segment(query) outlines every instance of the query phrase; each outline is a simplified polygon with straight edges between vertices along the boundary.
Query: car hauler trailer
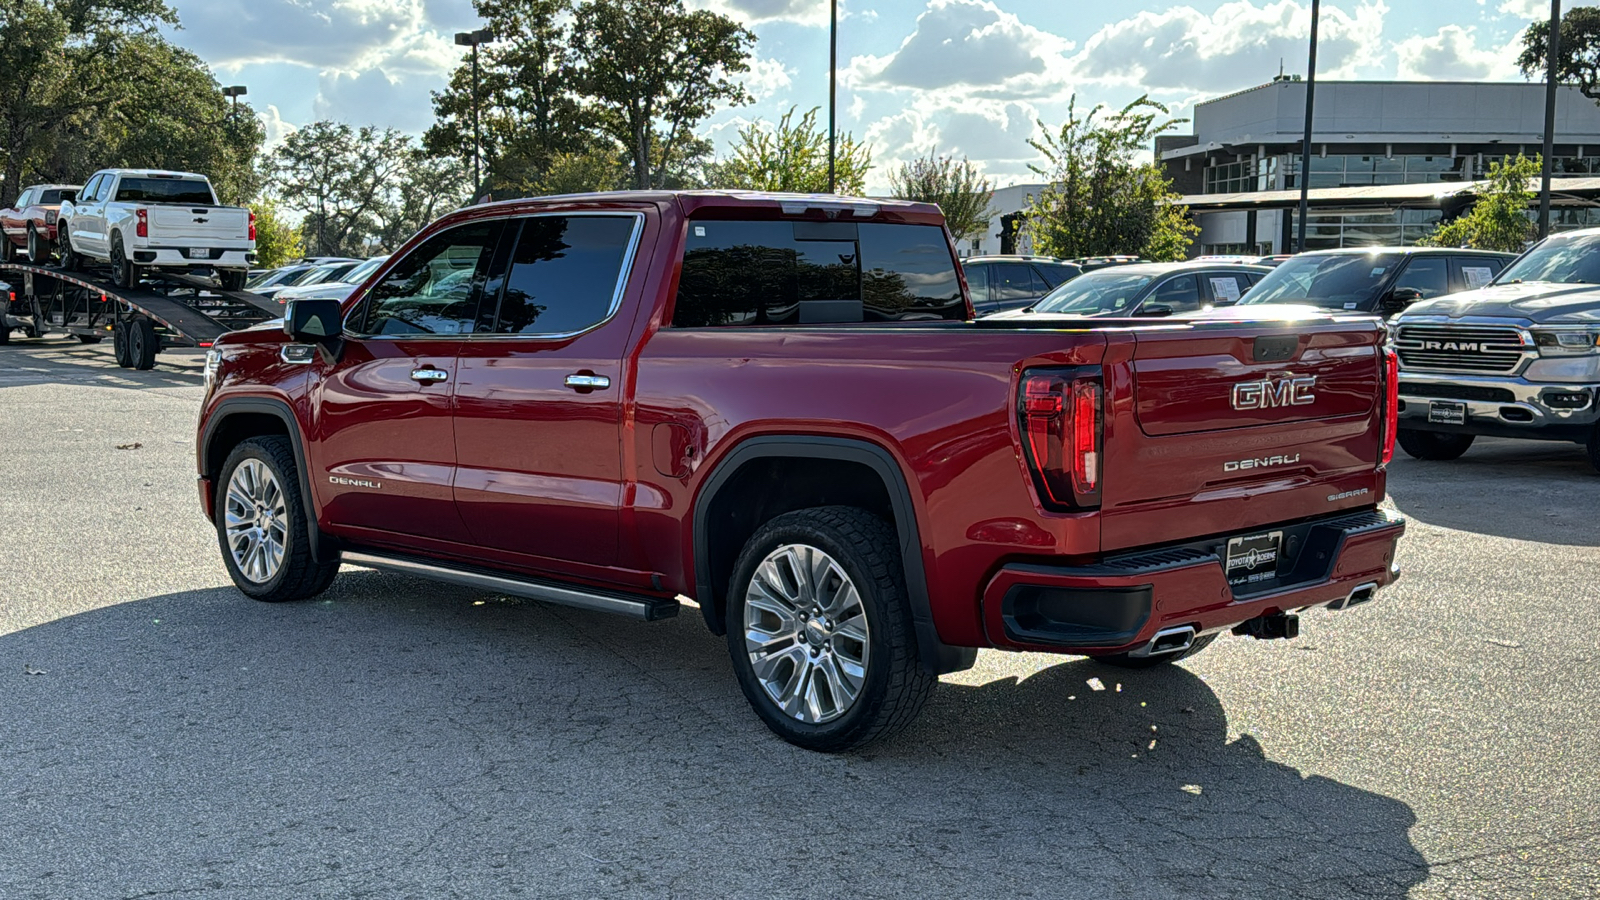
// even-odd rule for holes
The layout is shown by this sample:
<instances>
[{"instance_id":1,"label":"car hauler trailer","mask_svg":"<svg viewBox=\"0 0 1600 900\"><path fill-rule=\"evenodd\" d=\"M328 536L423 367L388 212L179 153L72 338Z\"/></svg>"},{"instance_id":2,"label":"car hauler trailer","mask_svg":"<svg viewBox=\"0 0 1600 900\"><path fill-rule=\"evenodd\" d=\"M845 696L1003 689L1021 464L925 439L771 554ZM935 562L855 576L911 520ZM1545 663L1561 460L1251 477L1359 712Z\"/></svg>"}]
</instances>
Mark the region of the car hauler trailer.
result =
<instances>
[{"instance_id":1,"label":"car hauler trailer","mask_svg":"<svg viewBox=\"0 0 1600 900\"><path fill-rule=\"evenodd\" d=\"M179 347L207 348L223 333L282 316L282 305L247 291L222 291L208 278L169 272L121 289L92 274L13 262L0 264L0 279L10 283L10 293L0 301L0 344L8 343L14 330L22 330L28 337L42 337L54 333L72 334L84 343L97 343L110 334L117 363L125 368L151 369L159 351Z\"/></svg>"}]
</instances>

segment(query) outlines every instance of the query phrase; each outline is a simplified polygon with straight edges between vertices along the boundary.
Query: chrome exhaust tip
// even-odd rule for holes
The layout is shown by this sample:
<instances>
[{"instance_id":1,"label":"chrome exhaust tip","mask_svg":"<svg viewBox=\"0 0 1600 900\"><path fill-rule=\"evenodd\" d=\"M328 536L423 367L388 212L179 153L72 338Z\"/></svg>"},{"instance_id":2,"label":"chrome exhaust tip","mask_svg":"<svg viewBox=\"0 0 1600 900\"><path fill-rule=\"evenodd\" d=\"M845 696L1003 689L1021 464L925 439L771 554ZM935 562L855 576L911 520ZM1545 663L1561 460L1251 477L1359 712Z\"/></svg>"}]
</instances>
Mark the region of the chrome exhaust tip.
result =
<instances>
[{"instance_id":1,"label":"chrome exhaust tip","mask_svg":"<svg viewBox=\"0 0 1600 900\"><path fill-rule=\"evenodd\" d=\"M1333 611L1344 610L1354 606L1368 602L1375 598L1378 587L1377 582L1369 582L1358 586L1343 598L1338 599L1329 603L1326 608Z\"/></svg>"},{"instance_id":2,"label":"chrome exhaust tip","mask_svg":"<svg viewBox=\"0 0 1600 900\"><path fill-rule=\"evenodd\" d=\"M1144 645L1128 652L1129 657L1140 658L1159 656L1182 652L1191 648L1198 634L1197 629L1191 625L1184 625L1160 630Z\"/></svg>"}]
</instances>

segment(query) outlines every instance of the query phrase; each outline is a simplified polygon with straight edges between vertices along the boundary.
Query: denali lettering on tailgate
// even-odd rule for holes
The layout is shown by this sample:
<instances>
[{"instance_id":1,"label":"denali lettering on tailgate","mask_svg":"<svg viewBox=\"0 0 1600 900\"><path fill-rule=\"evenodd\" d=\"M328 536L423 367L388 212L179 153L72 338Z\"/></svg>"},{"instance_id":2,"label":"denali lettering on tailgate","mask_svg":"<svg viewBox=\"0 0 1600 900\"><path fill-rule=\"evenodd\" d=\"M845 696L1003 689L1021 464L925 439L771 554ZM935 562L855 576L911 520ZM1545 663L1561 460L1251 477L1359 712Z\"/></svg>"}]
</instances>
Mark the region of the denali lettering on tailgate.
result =
<instances>
[{"instance_id":1,"label":"denali lettering on tailgate","mask_svg":"<svg viewBox=\"0 0 1600 900\"><path fill-rule=\"evenodd\" d=\"M1224 462L1224 472L1232 472L1284 465L1291 465L1299 462L1301 457L1298 452L1291 455L1277 455L1261 458L1253 458Z\"/></svg>"},{"instance_id":2,"label":"denali lettering on tailgate","mask_svg":"<svg viewBox=\"0 0 1600 900\"><path fill-rule=\"evenodd\" d=\"M1269 377L1257 381L1243 382L1233 386L1231 400L1233 408L1241 411L1281 407L1311 405L1316 398L1312 390L1316 381L1315 376L1287 376L1276 379Z\"/></svg>"}]
</instances>

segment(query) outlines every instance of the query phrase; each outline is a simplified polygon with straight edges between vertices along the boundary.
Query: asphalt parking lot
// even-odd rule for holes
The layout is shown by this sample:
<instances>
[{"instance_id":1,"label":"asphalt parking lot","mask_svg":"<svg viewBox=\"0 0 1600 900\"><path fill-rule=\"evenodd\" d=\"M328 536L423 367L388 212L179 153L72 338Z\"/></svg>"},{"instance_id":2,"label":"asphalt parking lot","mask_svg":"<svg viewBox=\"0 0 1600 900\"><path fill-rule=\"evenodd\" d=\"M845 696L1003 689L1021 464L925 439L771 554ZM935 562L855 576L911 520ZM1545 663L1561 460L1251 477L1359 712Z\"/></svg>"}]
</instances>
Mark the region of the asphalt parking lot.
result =
<instances>
[{"instance_id":1,"label":"asphalt parking lot","mask_svg":"<svg viewBox=\"0 0 1600 900\"><path fill-rule=\"evenodd\" d=\"M648 625L349 567L324 598L297 605L254 604L231 588L195 498L192 458L200 359L166 354L153 372L118 370L102 347L17 341L0 356L0 898L614 897L1575 898L1600 894L1600 483L1577 446L1485 441L1455 463L1396 462L1391 501L1411 518L1400 583L1371 604L1345 613L1308 612L1297 641L1221 640L1202 655L1160 672L1123 672L1069 657L983 653L975 670L948 677L911 732L852 757L811 755L772 738L744 704L720 642L691 615Z\"/></svg>"}]
</instances>

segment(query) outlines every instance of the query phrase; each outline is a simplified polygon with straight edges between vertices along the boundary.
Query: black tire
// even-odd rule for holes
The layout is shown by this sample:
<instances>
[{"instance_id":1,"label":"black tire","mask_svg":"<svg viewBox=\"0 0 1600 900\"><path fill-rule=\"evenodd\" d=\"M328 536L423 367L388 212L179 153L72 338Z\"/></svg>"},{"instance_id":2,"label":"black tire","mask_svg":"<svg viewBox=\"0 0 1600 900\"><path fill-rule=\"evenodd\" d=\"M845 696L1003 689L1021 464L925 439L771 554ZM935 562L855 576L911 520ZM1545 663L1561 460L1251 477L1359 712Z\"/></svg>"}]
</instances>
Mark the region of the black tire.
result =
<instances>
[{"instance_id":1,"label":"black tire","mask_svg":"<svg viewBox=\"0 0 1600 900\"><path fill-rule=\"evenodd\" d=\"M131 367L140 370L153 369L160 346L160 339L156 332L153 321L143 316L135 316L129 322L129 356Z\"/></svg>"},{"instance_id":2,"label":"black tire","mask_svg":"<svg viewBox=\"0 0 1600 900\"><path fill-rule=\"evenodd\" d=\"M1216 639L1216 634L1208 634L1197 637L1186 651L1147 657L1133 657L1126 653L1102 655L1090 657L1096 662L1120 668L1131 669L1145 669L1173 663L1194 656L1210 645Z\"/></svg>"},{"instance_id":3,"label":"black tire","mask_svg":"<svg viewBox=\"0 0 1600 900\"><path fill-rule=\"evenodd\" d=\"M17 249L9 236L0 235L0 262L12 262L16 259L17 253Z\"/></svg>"},{"instance_id":4,"label":"black tire","mask_svg":"<svg viewBox=\"0 0 1600 900\"><path fill-rule=\"evenodd\" d=\"M124 368L133 368L133 359L130 348L130 328L127 320L119 318L113 323L113 355L118 365Z\"/></svg>"},{"instance_id":5,"label":"black tire","mask_svg":"<svg viewBox=\"0 0 1600 900\"><path fill-rule=\"evenodd\" d=\"M241 592L254 599L265 602L280 602L307 599L323 592L337 575L340 561L337 553L327 554L321 562L312 560L305 509L301 497L297 462L289 438L281 436L265 436L248 439L236 446L223 464L217 481L214 511L220 552L230 576ZM254 459L264 464L281 488L287 522L282 563L276 573L266 581L254 581L242 572L229 545L226 527L228 485L236 469L246 461Z\"/></svg>"},{"instance_id":6,"label":"black tire","mask_svg":"<svg viewBox=\"0 0 1600 900\"><path fill-rule=\"evenodd\" d=\"M110 241L110 257L111 277L114 285L121 288L130 288L136 286L139 280L139 268L126 258L126 253L120 233L113 232Z\"/></svg>"},{"instance_id":7,"label":"black tire","mask_svg":"<svg viewBox=\"0 0 1600 900\"><path fill-rule=\"evenodd\" d=\"M34 225L30 223L27 232L27 249L30 262L35 265L49 265L50 251L47 243L38 233Z\"/></svg>"},{"instance_id":8,"label":"black tire","mask_svg":"<svg viewBox=\"0 0 1600 900\"><path fill-rule=\"evenodd\" d=\"M1435 461L1447 461L1457 459L1469 449L1475 439L1474 435L1451 434L1402 428L1397 431L1397 442L1406 453L1415 459Z\"/></svg>"},{"instance_id":9,"label":"black tire","mask_svg":"<svg viewBox=\"0 0 1600 900\"><path fill-rule=\"evenodd\" d=\"M1586 444L1587 455L1592 467L1600 472L1600 423L1597 423L1591 431Z\"/></svg>"},{"instance_id":10,"label":"black tire","mask_svg":"<svg viewBox=\"0 0 1600 900\"><path fill-rule=\"evenodd\" d=\"M66 222L58 222L58 250L61 268L70 271L80 271L83 266L82 260L72 248Z\"/></svg>"},{"instance_id":11,"label":"black tire","mask_svg":"<svg viewBox=\"0 0 1600 900\"><path fill-rule=\"evenodd\" d=\"M896 733L914 720L938 681L921 667L899 548L893 528L860 508L833 506L789 512L766 523L750 538L737 558L729 588L726 616L728 645L736 677L749 703L771 731L792 744L815 751L838 752L854 749ZM817 723L804 722L784 712L763 687L745 644L746 594L758 568L773 550L796 543L820 550L834 559L855 587L867 628L865 673L855 700L833 719ZM803 645L797 640L786 646L799 649Z\"/></svg>"},{"instance_id":12,"label":"black tire","mask_svg":"<svg viewBox=\"0 0 1600 900\"><path fill-rule=\"evenodd\" d=\"M11 328L0 322L0 346L8 345L10 343L11 335Z\"/></svg>"},{"instance_id":13,"label":"black tire","mask_svg":"<svg viewBox=\"0 0 1600 900\"><path fill-rule=\"evenodd\" d=\"M222 290L229 291L243 291L248 272L239 270L220 270L217 275Z\"/></svg>"},{"instance_id":14,"label":"black tire","mask_svg":"<svg viewBox=\"0 0 1600 900\"><path fill-rule=\"evenodd\" d=\"M75 336L81 344L89 345L101 343L103 336L99 335L79 334Z\"/></svg>"}]
</instances>

